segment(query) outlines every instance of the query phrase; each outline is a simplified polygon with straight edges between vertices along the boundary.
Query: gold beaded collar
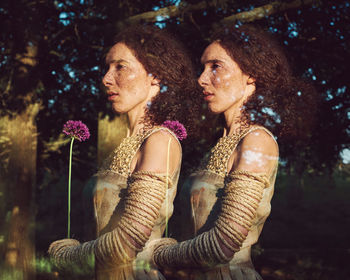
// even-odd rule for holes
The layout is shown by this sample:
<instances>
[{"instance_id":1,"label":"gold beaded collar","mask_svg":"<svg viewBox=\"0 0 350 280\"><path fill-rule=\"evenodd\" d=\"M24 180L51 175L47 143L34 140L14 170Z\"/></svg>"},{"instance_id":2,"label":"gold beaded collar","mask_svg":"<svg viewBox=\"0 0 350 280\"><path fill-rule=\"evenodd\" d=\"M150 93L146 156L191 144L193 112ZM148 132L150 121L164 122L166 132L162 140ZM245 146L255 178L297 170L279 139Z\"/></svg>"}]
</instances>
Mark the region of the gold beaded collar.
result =
<instances>
[{"instance_id":1,"label":"gold beaded collar","mask_svg":"<svg viewBox=\"0 0 350 280\"><path fill-rule=\"evenodd\" d=\"M233 135L228 135L220 138L216 145L212 148L208 157L203 164L204 169L215 173L224 177L227 175L227 164L230 157L232 153L236 147L238 143L241 138L237 133Z\"/></svg>"}]
</instances>

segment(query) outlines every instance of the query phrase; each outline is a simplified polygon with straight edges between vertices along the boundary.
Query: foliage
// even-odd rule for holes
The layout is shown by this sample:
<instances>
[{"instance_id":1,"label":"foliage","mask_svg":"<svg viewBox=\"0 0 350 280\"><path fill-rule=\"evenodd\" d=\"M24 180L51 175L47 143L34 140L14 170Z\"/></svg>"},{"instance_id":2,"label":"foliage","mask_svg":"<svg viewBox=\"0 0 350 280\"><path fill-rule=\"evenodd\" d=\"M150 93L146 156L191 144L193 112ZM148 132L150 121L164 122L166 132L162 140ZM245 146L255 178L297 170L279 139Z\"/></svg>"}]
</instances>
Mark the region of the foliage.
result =
<instances>
[{"instance_id":1,"label":"foliage","mask_svg":"<svg viewBox=\"0 0 350 280\"><path fill-rule=\"evenodd\" d=\"M59 216L53 221L55 211L65 200L64 194L65 178L61 176L66 172L65 165L69 152L58 129L69 119L81 119L91 130L92 138L89 144L82 143L73 155L73 167L78 186L73 198L78 201L85 181L96 169L97 120L99 115L112 115L101 87L101 79L103 72L104 57L114 35L127 24L130 18L148 12L156 12L165 7L176 7L177 11L173 16L159 16L145 24L154 24L166 28L187 45L199 73L201 69L199 58L215 28L220 28L222 20L231 15L251 11L260 6L270 4L273 0L239 0L235 1L221 0L206 1L194 0L164 0L154 1L134 0L121 1L103 0L99 1L87 0L43 0L39 1L19 0L2 0L0 6L0 24L3 28L0 34L0 116L12 117L21 112L30 104L35 103L41 108L36 118L38 133L38 183L36 191L38 214L37 233L41 238L36 247L45 252L50 241L64 236L64 216ZM300 184L301 174L324 174L328 179L341 160L340 151L350 147L350 117L349 106L350 100L348 75L350 62L350 2L346 0L314 1L315 4L303 5L254 20L255 24L259 25L273 33L284 46L296 74L312 81L320 96L317 121L308 142L286 142L281 148L281 169L291 174L299 174L295 179L296 184ZM194 166L219 135L221 126L213 127L214 117L203 114L202 138L194 145L184 140L184 176ZM314 186L305 184L314 194L323 186L312 179ZM344 213L346 207L337 205L337 212L332 214L329 219L335 218L336 213ZM6 161L6 148L0 150L0 159ZM0 148L5 145L7 140L0 136ZM301 198L297 192L290 195L296 200ZM312 207L328 215L313 202ZM329 193L323 194L318 193L318 198L328 197ZM283 210L283 200L275 207ZM2 205L0 215L9 210ZM295 209L301 215L305 208ZM275 230L280 233L285 229L279 227ZM0 199L4 201L2 185ZM75 212L73 216L79 217L81 213ZM320 213L310 213L313 217ZM82 230L73 228L77 233ZM277 242L278 238L271 241Z\"/></svg>"},{"instance_id":2,"label":"foliage","mask_svg":"<svg viewBox=\"0 0 350 280\"><path fill-rule=\"evenodd\" d=\"M63 158L55 152L49 152L44 145L59 137L56 127L62 125L67 119L76 118L82 119L95 133L97 126L97 117L99 112L107 114L106 99L100 87L104 55L114 35L129 17L171 6L181 10L178 16L158 16L153 24L167 28L187 45L200 71L199 62L200 54L206 45L215 23L220 27L219 21L231 15L245 12L272 2L269 1L209 1L204 5L202 1L115 1L105 0L101 2L75 0L69 1L40 1L34 2L25 0L15 1L2 1L0 12L0 21L5 31L1 35L0 53L2 62L0 66L1 114L15 113L24 108L28 103L39 101L42 107L37 119L39 138L39 167L44 165L54 169L52 159ZM349 51L349 1L314 1L317 4L302 6L269 16L254 22L275 34L283 44L293 64L296 74L309 78L320 94L319 119L312 133L311 143L286 143L281 149L282 157L295 172L332 170L339 159L341 150L349 146L349 101L347 73L350 58ZM87 162L96 157L95 148L83 146L85 156L83 160ZM30 71L30 75L25 81L21 80L21 71ZM28 89L32 89L32 94L28 96Z\"/></svg>"}]
</instances>

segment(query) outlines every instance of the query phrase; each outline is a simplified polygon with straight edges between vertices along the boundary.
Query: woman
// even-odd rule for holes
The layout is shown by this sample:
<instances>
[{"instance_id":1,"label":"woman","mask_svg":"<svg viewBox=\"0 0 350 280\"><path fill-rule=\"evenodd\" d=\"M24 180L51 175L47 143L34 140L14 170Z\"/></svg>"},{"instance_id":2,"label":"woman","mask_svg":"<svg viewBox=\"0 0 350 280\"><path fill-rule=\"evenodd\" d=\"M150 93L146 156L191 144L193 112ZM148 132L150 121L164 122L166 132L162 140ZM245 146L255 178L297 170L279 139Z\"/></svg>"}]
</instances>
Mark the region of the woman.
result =
<instances>
[{"instance_id":1,"label":"woman","mask_svg":"<svg viewBox=\"0 0 350 280\"><path fill-rule=\"evenodd\" d=\"M186 137L185 125L188 132L192 134L200 103L196 97L197 86L191 64L183 47L169 35L157 28L142 26L144 27L132 27L118 34L106 57L108 70L102 80L113 108L117 113L127 113L129 120L130 134L111 155L104 165L94 177L94 206L98 239L80 244L77 240L67 239L56 241L50 245L49 253L58 267L80 268L87 265L91 259L95 259L96 279L163 279L163 277L150 263L152 244L162 236L168 219L173 211L172 203L175 196L181 161L181 146L178 141Z\"/></svg>"},{"instance_id":2,"label":"woman","mask_svg":"<svg viewBox=\"0 0 350 280\"><path fill-rule=\"evenodd\" d=\"M165 239L155 247L153 258L155 263L166 271L173 271L173 278L202 279L262 279L255 270L251 261L251 247L258 239L265 221L270 212L270 203L273 193L278 163L279 151L278 145L272 132L281 135L293 134L296 127L300 125L299 115L305 113L303 122L313 108L300 105L305 96L306 106L312 103L312 89L302 82L292 77L284 55L276 43L266 34L251 26L241 26L237 28L226 29L215 35L213 41L205 50L201 58L204 69L198 81L203 90L203 96L211 112L223 115L225 122L223 135L210 152L201 169L192 175L184 189L185 204L190 205L193 228L193 238L179 243L171 239Z\"/></svg>"}]
</instances>

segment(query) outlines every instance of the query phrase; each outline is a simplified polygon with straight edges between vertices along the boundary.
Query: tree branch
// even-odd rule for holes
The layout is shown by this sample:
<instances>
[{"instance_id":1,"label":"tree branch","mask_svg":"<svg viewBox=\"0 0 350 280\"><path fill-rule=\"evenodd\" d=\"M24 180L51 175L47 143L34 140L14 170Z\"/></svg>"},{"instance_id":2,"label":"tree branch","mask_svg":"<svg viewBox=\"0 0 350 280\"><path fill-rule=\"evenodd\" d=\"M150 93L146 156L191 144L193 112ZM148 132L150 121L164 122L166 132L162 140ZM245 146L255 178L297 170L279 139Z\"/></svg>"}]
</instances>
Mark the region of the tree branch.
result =
<instances>
[{"instance_id":1,"label":"tree branch","mask_svg":"<svg viewBox=\"0 0 350 280\"><path fill-rule=\"evenodd\" d=\"M122 21L124 23L132 25L132 24L136 24L142 22L155 22L159 21L159 17L167 19L170 18L176 17L182 14L184 10L193 12L194 11L199 10L203 10L212 5L212 3L208 3L208 1L202 1L201 3L189 5L188 4L176 5L175 5L162 8L156 11L151 11L132 16Z\"/></svg>"},{"instance_id":2,"label":"tree branch","mask_svg":"<svg viewBox=\"0 0 350 280\"><path fill-rule=\"evenodd\" d=\"M131 25L143 22L149 23L156 22L160 20L160 18L165 19L173 18L179 16L184 12L192 12L206 9L212 6L215 6L215 1L203 1L196 4L189 4L175 5L162 8L156 11L152 11L146 12L132 16L121 21L117 23L117 26L127 25ZM225 24L234 22L238 21L245 22L250 22L261 19L267 16L290 9L294 9L305 5L316 4L321 0L296 0L291 2L277 1L271 3L263 6L252 9L252 10L239 13L224 18L219 22Z\"/></svg>"},{"instance_id":3,"label":"tree branch","mask_svg":"<svg viewBox=\"0 0 350 280\"><path fill-rule=\"evenodd\" d=\"M259 7L253 9L249 11L243 12L226 17L221 20L220 23L225 24L233 23L237 21L246 22L250 22L261 19L270 15L290 9L295 9L305 5L315 4L319 2L319 0L296 0L288 3L281 1L276 1L266 5Z\"/></svg>"}]
</instances>

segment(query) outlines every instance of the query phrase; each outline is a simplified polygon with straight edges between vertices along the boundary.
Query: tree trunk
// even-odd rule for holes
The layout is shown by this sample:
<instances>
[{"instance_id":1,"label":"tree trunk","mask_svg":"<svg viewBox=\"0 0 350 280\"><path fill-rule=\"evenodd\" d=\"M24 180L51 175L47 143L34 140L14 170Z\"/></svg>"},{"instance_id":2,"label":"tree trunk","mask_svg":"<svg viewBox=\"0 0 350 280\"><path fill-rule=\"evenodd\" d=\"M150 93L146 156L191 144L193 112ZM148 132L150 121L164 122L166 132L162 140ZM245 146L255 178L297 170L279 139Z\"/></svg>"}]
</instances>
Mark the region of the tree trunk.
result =
<instances>
[{"instance_id":1,"label":"tree trunk","mask_svg":"<svg viewBox=\"0 0 350 280\"><path fill-rule=\"evenodd\" d=\"M6 150L7 152L7 159L3 164L3 169L1 173L1 181L5 188L5 193L8 207L7 208L10 215L6 237L6 243L4 247L5 266L9 279L21 279L26 280L35 278L34 262L35 258L34 235L34 226L35 210L33 206L36 174L36 164L37 132L35 122L35 118L41 105L37 104L33 104L28 106L25 110L14 117L5 116L0 119L0 126L2 133L2 138L7 140Z\"/></svg>"}]
</instances>

